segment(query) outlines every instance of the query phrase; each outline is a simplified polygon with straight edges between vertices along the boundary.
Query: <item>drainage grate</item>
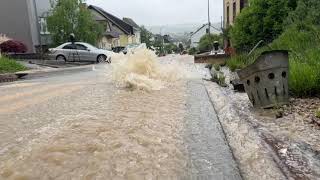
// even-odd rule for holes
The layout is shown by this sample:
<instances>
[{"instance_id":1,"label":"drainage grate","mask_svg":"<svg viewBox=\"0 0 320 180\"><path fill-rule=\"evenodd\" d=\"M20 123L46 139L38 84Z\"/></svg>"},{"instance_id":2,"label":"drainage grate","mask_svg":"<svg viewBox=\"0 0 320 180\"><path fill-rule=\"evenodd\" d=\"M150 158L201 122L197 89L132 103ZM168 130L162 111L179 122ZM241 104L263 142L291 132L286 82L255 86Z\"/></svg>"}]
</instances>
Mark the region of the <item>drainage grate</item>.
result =
<instances>
[{"instance_id":1,"label":"drainage grate","mask_svg":"<svg viewBox=\"0 0 320 180\"><path fill-rule=\"evenodd\" d=\"M277 50L275 51L269 51L262 53L260 57L251 65L237 72L241 80L244 84L246 91L252 104L257 108L269 108L280 105L288 104L289 100L288 82L289 74L289 68L288 51Z\"/></svg>"}]
</instances>

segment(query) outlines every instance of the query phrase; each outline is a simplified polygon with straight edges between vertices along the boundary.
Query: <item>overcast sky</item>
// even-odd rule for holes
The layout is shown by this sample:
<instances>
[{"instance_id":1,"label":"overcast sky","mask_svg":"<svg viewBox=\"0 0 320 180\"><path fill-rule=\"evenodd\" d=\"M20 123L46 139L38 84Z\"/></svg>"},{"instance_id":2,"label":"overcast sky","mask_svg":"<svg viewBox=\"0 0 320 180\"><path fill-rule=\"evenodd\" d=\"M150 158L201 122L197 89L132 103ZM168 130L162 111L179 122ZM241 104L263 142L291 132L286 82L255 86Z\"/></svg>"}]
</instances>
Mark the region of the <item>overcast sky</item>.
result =
<instances>
[{"instance_id":1,"label":"overcast sky","mask_svg":"<svg viewBox=\"0 0 320 180\"><path fill-rule=\"evenodd\" d=\"M120 18L125 17L130 17L134 19L138 25L163 25L180 24L197 23L204 24L207 20L207 0L86 0L87 3L99 6ZM211 16L211 22L220 22L223 11L223 0L210 0Z\"/></svg>"}]
</instances>

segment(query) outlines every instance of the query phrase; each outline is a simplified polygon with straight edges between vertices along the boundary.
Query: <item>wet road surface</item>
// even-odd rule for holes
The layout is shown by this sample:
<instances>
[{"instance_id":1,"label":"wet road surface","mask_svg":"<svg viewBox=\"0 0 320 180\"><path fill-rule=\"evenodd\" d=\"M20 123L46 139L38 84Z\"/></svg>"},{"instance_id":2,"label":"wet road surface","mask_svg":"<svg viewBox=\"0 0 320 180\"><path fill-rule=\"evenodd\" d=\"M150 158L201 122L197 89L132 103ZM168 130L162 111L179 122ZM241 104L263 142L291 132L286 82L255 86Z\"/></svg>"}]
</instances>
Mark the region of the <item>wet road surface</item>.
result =
<instances>
[{"instance_id":1,"label":"wet road surface","mask_svg":"<svg viewBox=\"0 0 320 180\"><path fill-rule=\"evenodd\" d=\"M134 91L118 87L110 80L111 67L107 65L97 65L93 71L37 79L0 85L0 179L164 179L241 179L240 175L224 136L222 130L204 87L201 79L185 79L168 85L159 91L146 92L142 91Z\"/></svg>"}]
</instances>

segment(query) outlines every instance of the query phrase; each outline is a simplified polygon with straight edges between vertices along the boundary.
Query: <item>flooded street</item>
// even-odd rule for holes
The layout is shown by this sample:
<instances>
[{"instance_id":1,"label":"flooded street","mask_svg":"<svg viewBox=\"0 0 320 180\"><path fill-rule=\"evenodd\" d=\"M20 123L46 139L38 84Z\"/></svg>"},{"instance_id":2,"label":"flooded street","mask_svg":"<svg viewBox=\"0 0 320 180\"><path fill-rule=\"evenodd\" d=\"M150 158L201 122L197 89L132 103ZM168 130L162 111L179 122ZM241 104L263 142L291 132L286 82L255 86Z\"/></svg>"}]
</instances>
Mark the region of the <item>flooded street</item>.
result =
<instances>
[{"instance_id":1,"label":"flooded street","mask_svg":"<svg viewBox=\"0 0 320 180\"><path fill-rule=\"evenodd\" d=\"M173 81L162 81L160 90L148 89L146 92L145 87L155 87L151 84L141 86L141 78L131 76L130 86L121 84L114 81L114 67L107 65L99 65L95 67L94 71L71 75L44 78L0 86L0 127L0 179L17 179L21 180L48 179L140 179L241 179L238 170L207 95L200 76L195 69L189 56L171 56L161 59L162 63L169 64L173 61L182 61L181 69L189 74ZM131 86L138 81L139 85ZM131 87L143 87L137 89Z\"/></svg>"}]
</instances>

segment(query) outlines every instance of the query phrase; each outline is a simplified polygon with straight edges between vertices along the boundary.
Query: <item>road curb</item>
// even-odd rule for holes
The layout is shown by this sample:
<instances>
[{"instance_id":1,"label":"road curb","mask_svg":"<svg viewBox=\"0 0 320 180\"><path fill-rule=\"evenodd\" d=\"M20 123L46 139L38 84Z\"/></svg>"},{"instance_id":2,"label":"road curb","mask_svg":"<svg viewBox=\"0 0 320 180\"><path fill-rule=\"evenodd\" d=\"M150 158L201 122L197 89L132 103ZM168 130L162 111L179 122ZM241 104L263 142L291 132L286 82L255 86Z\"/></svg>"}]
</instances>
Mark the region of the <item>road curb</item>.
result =
<instances>
[{"instance_id":1,"label":"road curb","mask_svg":"<svg viewBox=\"0 0 320 180\"><path fill-rule=\"evenodd\" d=\"M26 75L21 79L27 79L43 77L51 76L56 75L61 75L65 74L83 72L92 71L94 65L87 65L85 66L77 67L63 68L46 70L38 71L28 71L18 72L14 74L18 76L21 75Z\"/></svg>"},{"instance_id":2,"label":"road curb","mask_svg":"<svg viewBox=\"0 0 320 180\"><path fill-rule=\"evenodd\" d=\"M92 71L94 66L95 65L85 65L87 66L76 67L64 68L45 70L36 71L32 70L28 71L24 71L13 73L0 74L0 83L3 83L16 81L20 79L31 79L35 78L46 77L56 75L61 75L65 74L83 72Z\"/></svg>"}]
</instances>

